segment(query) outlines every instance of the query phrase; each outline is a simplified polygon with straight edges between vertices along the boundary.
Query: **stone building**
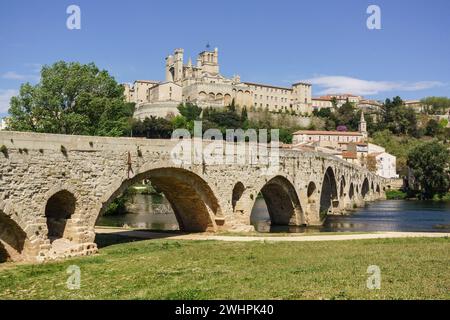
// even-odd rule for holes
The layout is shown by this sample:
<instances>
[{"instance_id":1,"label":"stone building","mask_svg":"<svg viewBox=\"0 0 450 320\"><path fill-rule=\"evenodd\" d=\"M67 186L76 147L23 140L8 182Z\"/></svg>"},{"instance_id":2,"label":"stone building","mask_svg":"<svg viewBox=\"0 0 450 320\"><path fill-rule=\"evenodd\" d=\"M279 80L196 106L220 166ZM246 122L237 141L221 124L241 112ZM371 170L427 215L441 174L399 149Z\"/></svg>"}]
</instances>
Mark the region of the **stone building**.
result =
<instances>
[{"instance_id":1,"label":"stone building","mask_svg":"<svg viewBox=\"0 0 450 320\"><path fill-rule=\"evenodd\" d=\"M125 95L127 101L136 103L135 117L141 119L152 115L164 117L169 113L178 114L177 106L181 103L193 103L203 107L223 107L229 105L234 99L236 106L258 109L267 109L274 112L287 112L299 114L310 114L312 110L312 89L310 84L304 83L296 83L289 87L284 87L246 82L241 82L239 75L228 79L220 73L218 51L216 47L213 51L204 51L199 54L194 65L190 57L185 65L184 60L184 49L176 49L173 54L165 58L165 81L136 81L133 85L125 84Z\"/></svg>"},{"instance_id":2,"label":"stone building","mask_svg":"<svg viewBox=\"0 0 450 320\"><path fill-rule=\"evenodd\" d=\"M371 156L375 161L377 174L385 178L398 178L396 171L396 157L386 152L384 148L368 142L367 122L365 121L364 112L362 112L358 131L353 132L345 131L327 131L301 130L294 133L293 140L293 149L307 149L324 153L331 154L353 164L368 167L368 160Z\"/></svg>"}]
</instances>

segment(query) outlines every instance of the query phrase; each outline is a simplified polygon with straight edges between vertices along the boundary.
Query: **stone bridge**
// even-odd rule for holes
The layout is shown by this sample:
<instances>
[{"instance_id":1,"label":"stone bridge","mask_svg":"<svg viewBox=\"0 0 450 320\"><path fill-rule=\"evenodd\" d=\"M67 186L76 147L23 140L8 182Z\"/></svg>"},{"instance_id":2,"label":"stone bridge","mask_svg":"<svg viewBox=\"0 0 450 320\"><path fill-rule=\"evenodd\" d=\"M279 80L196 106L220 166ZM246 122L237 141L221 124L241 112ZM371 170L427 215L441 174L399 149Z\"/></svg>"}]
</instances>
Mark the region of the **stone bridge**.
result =
<instances>
[{"instance_id":1,"label":"stone bridge","mask_svg":"<svg viewBox=\"0 0 450 320\"><path fill-rule=\"evenodd\" d=\"M144 179L149 179L156 188L163 192L173 208L181 230L192 232L215 231L222 229L241 230L250 228L250 216L257 195L261 193L267 203L272 225L319 226L327 214L340 214L360 206L366 202L384 198L386 180L368 171L328 155L281 149L279 153L279 166L275 172L267 173L264 165L250 164L191 164L175 162L171 154L178 141L58 135L11 132L0 132L0 261L11 260L43 261L60 258L91 254L97 251L94 227L99 216L114 199L130 186Z\"/></svg>"}]
</instances>

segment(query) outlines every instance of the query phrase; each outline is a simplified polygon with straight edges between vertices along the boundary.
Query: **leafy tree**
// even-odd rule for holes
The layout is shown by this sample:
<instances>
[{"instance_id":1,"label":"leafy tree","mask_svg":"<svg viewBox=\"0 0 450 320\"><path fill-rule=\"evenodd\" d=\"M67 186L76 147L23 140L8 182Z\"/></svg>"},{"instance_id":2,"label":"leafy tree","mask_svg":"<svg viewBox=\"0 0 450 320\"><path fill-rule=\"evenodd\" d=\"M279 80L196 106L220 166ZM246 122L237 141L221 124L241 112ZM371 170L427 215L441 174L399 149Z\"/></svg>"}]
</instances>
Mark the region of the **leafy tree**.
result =
<instances>
[{"instance_id":1,"label":"leafy tree","mask_svg":"<svg viewBox=\"0 0 450 320\"><path fill-rule=\"evenodd\" d=\"M381 129L388 129L395 134L407 134L419 137L421 132L418 129L417 118L415 113L412 109L405 106L401 98L397 96L392 99L394 100L387 99L381 108L381 117L382 115Z\"/></svg>"},{"instance_id":2,"label":"leafy tree","mask_svg":"<svg viewBox=\"0 0 450 320\"><path fill-rule=\"evenodd\" d=\"M359 119L356 119L355 114L355 108L353 104L347 101L347 102L342 105L337 111L336 113L337 123L339 125L344 125L348 128L353 131L357 130Z\"/></svg>"},{"instance_id":3,"label":"leafy tree","mask_svg":"<svg viewBox=\"0 0 450 320\"><path fill-rule=\"evenodd\" d=\"M22 85L18 96L12 98L9 111L10 115L10 130L68 134L79 134L116 136L129 135L131 128L131 119L134 109L134 104L127 104L124 99L124 90L106 70L101 71L92 63L88 64L70 63L61 61L49 66L44 66L41 71L41 80L37 85L33 86L28 83Z\"/></svg>"},{"instance_id":4,"label":"leafy tree","mask_svg":"<svg viewBox=\"0 0 450 320\"><path fill-rule=\"evenodd\" d=\"M248 116L247 109L245 106L242 108L241 115L241 121L244 122L248 120Z\"/></svg>"},{"instance_id":5,"label":"leafy tree","mask_svg":"<svg viewBox=\"0 0 450 320\"><path fill-rule=\"evenodd\" d=\"M336 97L332 97L331 99L332 105L334 109L337 109L338 105L338 102Z\"/></svg>"},{"instance_id":6,"label":"leafy tree","mask_svg":"<svg viewBox=\"0 0 450 320\"><path fill-rule=\"evenodd\" d=\"M153 116L147 117L142 121L138 120L133 123L133 136L139 137L143 137L155 139L167 139L171 137L173 129L172 123L168 120L163 118L159 118Z\"/></svg>"},{"instance_id":7,"label":"leafy tree","mask_svg":"<svg viewBox=\"0 0 450 320\"><path fill-rule=\"evenodd\" d=\"M202 108L195 105L191 103L188 103L184 104L179 104L178 109L181 115L186 118L187 121L192 121L199 120L202 112Z\"/></svg>"},{"instance_id":8,"label":"leafy tree","mask_svg":"<svg viewBox=\"0 0 450 320\"><path fill-rule=\"evenodd\" d=\"M293 136L294 130L291 129L281 128L279 130L279 139L281 143L290 144L291 144L293 140Z\"/></svg>"},{"instance_id":9,"label":"leafy tree","mask_svg":"<svg viewBox=\"0 0 450 320\"><path fill-rule=\"evenodd\" d=\"M433 140L432 142L426 143L413 149L408 155L408 166L413 170L413 174L417 182L421 188L423 198L428 199L432 199L436 194L440 197L447 193L450 187L450 151L443 145Z\"/></svg>"},{"instance_id":10,"label":"leafy tree","mask_svg":"<svg viewBox=\"0 0 450 320\"><path fill-rule=\"evenodd\" d=\"M434 119L430 119L427 124L425 129L425 133L426 135L431 137L435 137L441 133L442 131L442 129L439 123Z\"/></svg>"},{"instance_id":11,"label":"leafy tree","mask_svg":"<svg viewBox=\"0 0 450 320\"><path fill-rule=\"evenodd\" d=\"M313 113L314 116L324 118L332 118L333 116L332 112L330 108L323 108L319 110L314 110Z\"/></svg>"},{"instance_id":12,"label":"leafy tree","mask_svg":"<svg viewBox=\"0 0 450 320\"><path fill-rule=\"evenodd\" d=\"M450 108L450 98L446 97L428 97L421 100L421 104L425 105L426 111L429 114L445 114L449 112Z\"/></svg>"}]
</instances>

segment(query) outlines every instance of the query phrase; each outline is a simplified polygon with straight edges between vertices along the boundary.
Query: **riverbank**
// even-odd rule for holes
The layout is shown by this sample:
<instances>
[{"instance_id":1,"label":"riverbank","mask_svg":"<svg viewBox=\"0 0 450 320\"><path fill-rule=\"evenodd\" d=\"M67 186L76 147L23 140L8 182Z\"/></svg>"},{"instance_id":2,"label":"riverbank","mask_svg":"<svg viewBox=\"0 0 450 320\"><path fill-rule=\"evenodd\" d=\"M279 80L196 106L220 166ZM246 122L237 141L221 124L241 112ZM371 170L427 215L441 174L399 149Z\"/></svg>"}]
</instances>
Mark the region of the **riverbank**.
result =
<instances>
[{"instance_id":1,"label":"riverbank","mask_svg":"<svg viewBox=\"0 0 450 320\"><path fill-rule=\"evenodd\" d=\"M108 234L97 239L103 247L98 255L42 265L22 265L8 267L0 271L0 299L220 299L449 299L450 275L450 238L420 238L306 242L254 242L184 241L163 239L140 241L108 246ZM381 290L370 290L366 288L367 268L373 264L381 267ZM79 266L81 271L81 286L79 290L67 290L66 283L68 277L67 268L72 265Z\"/></svg>"},{"instance_id":2,"label":"riverbank","mask_svg":"<svg viewBox=\"0 0 450 320\"><path fill-rule=\"evenodd\" d=\"M413 193L407 194L409 193L400 190L396 190L394 189L392 190L387 190L386 193L386 199L389 200L421 200L417 197L417 193ZM450 193L448 193L440 197L437 195L434 196L433 199L429 199L428 201L449 202L450 202Z\"/></svg>"},{"instance_id":3,"label":"riverbank","mask_svg":"<svg viewBox=\"0 0 450 320\"><path fill-rule=\"evenodd\" d=\"M352 232L330 233L329 232L323 233L318 232L314 233L305 233L301 234L295 233L267 233L263 234L255 232L224 232L216 234L214 233L190 233L184 234L180 232L159 232L143 230L134 230L119 228L96 228L96 234L109 235L139 239L143 239L148 240L166 238L172 240L218 241L238 242L261 241L288 242L335 241L357 240L380 239L413 238L450 238L450 233L424 232L374 232L360 233Z\"/></svg>"}]
</instances>

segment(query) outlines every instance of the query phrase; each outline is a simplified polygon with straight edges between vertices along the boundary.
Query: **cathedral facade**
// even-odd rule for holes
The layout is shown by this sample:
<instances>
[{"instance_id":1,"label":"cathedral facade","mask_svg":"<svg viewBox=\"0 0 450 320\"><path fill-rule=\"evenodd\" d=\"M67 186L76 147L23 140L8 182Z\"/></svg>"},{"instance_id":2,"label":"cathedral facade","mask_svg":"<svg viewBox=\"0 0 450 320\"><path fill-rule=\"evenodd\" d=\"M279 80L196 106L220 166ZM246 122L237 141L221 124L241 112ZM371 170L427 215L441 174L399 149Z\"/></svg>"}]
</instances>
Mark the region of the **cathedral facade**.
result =
<instances>
[{"instance_id":1,"label":"cathedral facade","mask_svg":"<svg viewBox=\"0 0 450 320\"><path fill-rule=\"evenodd\" d=\"M125 94L127 102L136 102L135 118L141 119L152 116L164 117L171 113L176 115L178 113L177 106L181 103L193 103L203 108L210 107L224 107L231 104L233 100L236 106L251 109L265 109L276 112L288 112L303 115L312 113L312 94L311 85L306 83L297 83L289 87L283 87L256 83L242 82L239 76L227 78L220 74L218 51L216 47L213 51L204 51L199 54L194 65L190 58L186 64L184 60L184 49L176 49L173 54L166 57L165 66L165 81L141 80L135 81L133 85L125 84Z\"/></svg>"}]
</instances>

